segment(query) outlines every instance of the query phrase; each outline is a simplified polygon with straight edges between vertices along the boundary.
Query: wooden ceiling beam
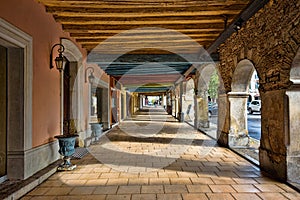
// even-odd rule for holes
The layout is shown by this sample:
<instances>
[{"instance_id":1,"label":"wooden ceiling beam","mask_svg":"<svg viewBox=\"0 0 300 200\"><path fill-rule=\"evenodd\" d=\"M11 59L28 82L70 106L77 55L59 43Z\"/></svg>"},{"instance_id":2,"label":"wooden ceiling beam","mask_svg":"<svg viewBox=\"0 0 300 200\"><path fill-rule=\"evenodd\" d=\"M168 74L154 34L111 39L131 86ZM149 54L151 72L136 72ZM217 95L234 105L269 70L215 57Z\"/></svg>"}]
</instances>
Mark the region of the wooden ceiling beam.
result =
<instances>
[{"instance_id":1,"label":"wooden ceiling beam","mask_svg":"<svg viewBox=\"0 0 300 200\"><path fill-rule=\"evenodd\" d=\"M85 6L77 4L73 5L68 4L62 5L58 3L50 5L46 3L46 11L51 13L58 12L64 12L87 13L158 13L171 12L175 13L178 12L209 11L213 11L216 15L220 11L238 11L242 10L245 6L245 4L220 5L209 6L205 5L189 5L191 6L185 5L180 6L176 5L172 5L164 7L160 6L146 5L141 4L132 6L130 5L102 5L98 6L94 5L85 5Z\"/></svg>"},{"instance_id":2,"label":"wooden ceiling beam","mask_svg":"<svg viewBox=\"0 0 300 200\"><path fill-rule=\"evenodd\" d=\"M123 36L123 35L112 37L113 35L104 36L101 34L71 34L72 37L76 37L76 38L78 41L83 40L88 40L86 41L93 40L105 40L109 38L111 40L109 41L129 40L129 41L133 39L131 38L134 38L139 41L144 39L151 40L161 40L165 41L166 40L181 39L185 39L188 37L192 38L190 39L194 39L209 38L216 37L220 34L218 32L212 33L207 32L206 34L188 34L183 37L184 36L176 34L171 35L169 34L163 35L159 34L155 35L154 34L148 35L135 35Z\"/></svg>"},{"instance_id":3,"label":"wooden ceiling beam","mask_svg":"<svg viewBox=\"0 0 300 200\"><path fill-rule=\"evenodd\" d=\"M121 55L125 52L135 55L136 54L153 54L157 55L166 54L166 51L163 49L153 47L149 48L145 48L135 49L135 51L131 51L131 49L109 49L109 53L107 50L101 48L100 50L96 47L99 45L93 44L94 45L88 44L82 44L82 47L87 49L88 53L93 52L101 54L105 54L107 53L115 55ZM199 50L199 49L188 47L182 48L184 47L176 47L178 48L173 47L172 50L173 51L168 53L170 54L174 53L172 52L183 54L194 54L200 51ZM204 42L200 44L207 46L207 45L211 44L211 42Z\"/></svg>"},{"instance_id":4,"label":"wooden ceiling beam","mask_svg":"<svg viewBox=\"0 0 300 200\"><path fill-rule=\"evenodd\" d=\"M43 2L44 4L51 5L59 3L61 5L69 4L76 5L140 5L140 4L153 6L154 5L164 6L173 5L193 5L197 4L216 5L223 5L225 1L215 0L164 0L150 0L152 1L146 0L126 0L128 1L123 0L119 0L113 1L114 0L106 1L104 1L81 0L39 0L39 2ZM227 0L226 3L227 5L236 4L246 4L249 2L246 0Z\"/></svg>"},{"instance_id":5,"label":"wooden ceiling beam","mask_svg":"<svg viewBox=\"0 0 300 200\"><path fill-rule=\"evenodd\" d=\"M70 16L66 16L62 17L58 16L54 16L56 20L56 21L67 24L68 23L74 22L78 23L82 23L84 24L90 22L115 22L113 23L124 22L128 23L131 22L135 23L138 22L155 22L159 21L163 22L166 21L182 23L182 21L184 21L194 23L209 23L224 22L224 16L220 15L214 15L196 16L190 17L192 16L159 16L145 17L141 16L133 17L128 17L124 14L123 17L103 17L89 17L75 16L77 17ZM229 21L232 20L234 15L227 16Z\"/></svg>"},{"instance_id":6,"label":"wooden ceiling beam","mask_svg":"<svg viewBox=\"0 0 300 200\"><path fill-rule=\"evenodd\" d=\"M64 30L72 32L72 30L80 30L78 29L87 30L128 30L148 27L149 28L153 27L154 30L158 28L162 28L175 30L180 29L195 29L193 28L205 30L208 29L220 29L224 30L224 23L214 23L212 24L166 24L162 25L157 23L154 27L148 24L149 25L144 25L140 24L140 25L135 24L135 25L130 24L122 25L123 24L115 25L111 25L107 24L103 25L91 24L86 25L80 24L75 24L77 25L71 24L63 24L62 26Z\"/></svg>"},{"instance_id":7,"label":"wooden ceiling beam","mask_svg":"<svg viewBox=\"0 0 300 200\"><path fill-rule=\"evenodd\" d=\"M176 24L174 25L189 24L187 25L196 24L220 24L224 27L224 20L222 19L209 19L203 20L185 19L177 20L167 19L161 20L145 21L141 20L125 21L107 21L105 20L101 21L97 21L90 19L92 20L84 21L77 20L71 21L61 21L59 22L63 25L91 25L95 26L100 25L134 25L143 25L147 26L151 25L155 26L156 25L169 25Z\"/></svg>"},{"instance_id":8,"label":"wooden ceiling beam","mask_svg":"<svg viewBox=\"0 0 300 200\"><path fill-rule=\"evenodd\" d=\"M215 40L217 36L204 36L206 37L190 38L153 38L137 39L133 37L134 38L119 38L107 40L101 45L119 45L123 46L124 44L127 46L144 44L145 45L155 45L160 44L160 46L165 45L176 45L180 44L185 45L195 46L194 42L213 41ZM101 39L95 38L91 38L89 39L76 39L76 41L82 44L98 44L103 42L103 40Z\"/></svg>"},{"instance_id":9,"label":"wooden ceiling beam","mask_svg":"<svg viewBox=\"0 0 300 200\"><path fill-rule=\"evenodd\" d=\"M64 11L62 12L54 11L52 12L53 16L57 18L57 19L62 18L68 17L89 18L89 17L101 19L102 18L135 18L166 17L201 17L209 16L213 17L222 16L226 15L228 18L232 18L232 14L233 15L239 14L240 10L229 10L223 9L225 10L217 10L219 11L212 10L208 10L196 11L196 10L185 12L184 11L178 12L168 11L170 12L149 12L137 13L131 12L127 13L121 12L123 13L95 13L81 12L83 13L73 12L69 11L69 12Z\"/></svg>"},{"instance_id":10,"label":"wooden ceiling beam","mask_svg":"<svg viewBox=\"0 0 300 200\"><path fill-rule=\"evenodd\" d=\"M98 31L93 33L86 32L85 30L80 31L70 32L71 37L82 38L105 38L117 35L115 36L119 38L135 37L139 37L143 38L148 37L178 37L182 34L186 35L190 37L195 37L209 35L218 35L220 34L220 30L212 29L208 29L202 30L198 29L196 30L186 30L170 31L166 30L162 31L159 30L151 32L147 32L143 31L144 32L139 32L132 30L132 34L131 32L127 33L122 33L121 32L121 30L108 30L101 32L101 30ZM122 34L116 35L118 33Z\"/></svg>"}]
</instances>

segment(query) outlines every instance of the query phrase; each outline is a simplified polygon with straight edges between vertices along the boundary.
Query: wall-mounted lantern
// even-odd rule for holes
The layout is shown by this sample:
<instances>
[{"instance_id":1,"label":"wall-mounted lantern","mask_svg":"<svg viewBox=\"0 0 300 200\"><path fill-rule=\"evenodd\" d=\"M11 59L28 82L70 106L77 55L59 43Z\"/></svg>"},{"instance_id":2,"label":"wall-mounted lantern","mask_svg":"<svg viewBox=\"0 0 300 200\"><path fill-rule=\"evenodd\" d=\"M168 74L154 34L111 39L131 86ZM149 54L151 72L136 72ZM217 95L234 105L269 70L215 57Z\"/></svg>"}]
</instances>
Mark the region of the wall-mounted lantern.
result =
<instances>
[{"instance_id":1,"label":"wall-mounted lantern","mask_svg":"<svg viewBox=\"0 0 300 200\"><path fill-rule=\"evenodd\" d=\"M50 59L50 68L51 70L54 66L53 65L53 51L55 47L59 46L60 48L58 50L59 56L55 58L55 62L57 70L59 70L61 72L64 68L67 61L65 57L64 57L62 53L63 53L65 49L63 45L61 44L56 44L51 48Z\"/></svg>"},{"instance_id":2,"label":"wall-mounted lantern","mask_svg":"<svg viewBox=\"0 0 300 200\"><path fill-rule=\"evenodd\" d=\"M95 69L91 67L87 67L89 68L86 68L85 73L85 83L87 83L87 78L88 80L91 85L93 83L95 78L93 74L94 70ZM87 77L87 71L90 70L90 75Z\"/></svg>"}]
</instances>

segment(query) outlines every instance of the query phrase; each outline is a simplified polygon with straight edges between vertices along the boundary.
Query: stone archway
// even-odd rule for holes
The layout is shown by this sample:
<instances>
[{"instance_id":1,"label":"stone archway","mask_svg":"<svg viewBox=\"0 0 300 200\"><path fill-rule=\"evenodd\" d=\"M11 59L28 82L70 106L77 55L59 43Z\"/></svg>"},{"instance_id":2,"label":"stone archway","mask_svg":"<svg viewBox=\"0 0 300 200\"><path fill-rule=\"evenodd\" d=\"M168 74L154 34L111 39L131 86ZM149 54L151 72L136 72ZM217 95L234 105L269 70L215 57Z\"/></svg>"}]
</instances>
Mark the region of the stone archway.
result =
<instances>
[{"instance_id":1,"label":"stone archway","mask_svg":"<svg viewBox=\"0 0 300 200\"><path fill-rule=\"evenodd\" d=\"M297 53L293 61L292 66L290 73L290 79L293 83L290 89L288 89L286 93L288 97L288 117L289 121L288 128L289 129L288 133L289 133L287 145L287 180L294 183L300 184L300 137L299 133L300 125L300 101L299 103L300 95L300 49L298 49Z\"/></svg>"},{"instance_id":2,"label":"stone archway","mask_svg":"<svg viewBox=\"0 0 300 200\"><path fill-rule=\"evenodd\" d=\"M247 127L247 100L249 96L249 92L248 90L251 77L255 69L253 63L247 59L243 59L238 63L233 75L231 86L232 91L228 93L228 97L230 104L230 122L229 141L229 146L234 147L241 146L245 147L249 145L249 139Z\"/></svg>"},{"instance_id":3,"label":"stone archway","mask_svg":"<svg viewBox=\"0 0 300 200\"><path fill-rule=\"evenodd\" d=\"M192 78L188 79L184 85L185 85L183 101L182 109L184 113L184 121L188 122L186 123L191 123L193 126L192 122L193 123L195 118L194 117L194 103L195 85L194 80L195 79Z\"/></svg>"},{"instance_id":4,"label":"stone archway","mask_svg":"<svg viewBox=\"0 0 300 200\"><path fill-rule=\"evenodd\" d=\"M195 98L194 102L195 106L195 120L194 124L195 128L196 128L202 131L207 132L207 130L210 126L208 105L208 93L209 83L211 78L213 74L217 69L215 65L213 64L209 64L202 66L197 70L195 80L195 91ZM212 136L215 137L217 136Z\"/></svg>"}]
</instances>

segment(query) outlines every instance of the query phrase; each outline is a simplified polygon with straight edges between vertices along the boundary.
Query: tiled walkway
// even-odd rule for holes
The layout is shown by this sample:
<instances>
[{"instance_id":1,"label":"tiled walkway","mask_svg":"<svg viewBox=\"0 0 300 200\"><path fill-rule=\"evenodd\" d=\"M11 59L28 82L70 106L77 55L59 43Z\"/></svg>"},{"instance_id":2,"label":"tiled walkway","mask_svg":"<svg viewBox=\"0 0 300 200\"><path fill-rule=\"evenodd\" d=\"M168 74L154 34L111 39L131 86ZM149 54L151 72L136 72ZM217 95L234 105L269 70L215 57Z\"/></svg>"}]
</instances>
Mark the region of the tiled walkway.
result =
<instances>
[{"instance_id":1,"label":"tiled walkway","mask_svg":"<svg viewBox=\"0 0 300 200\"><path fill-rule=\"evenodd\" d=\"M262 174L258 168L229 150L217 146L214 140L196 131L186 123L179 123L159 109L151 112L141 112L131 120L125 121L113 129L96 144L92 145L89 149L90 153L81 159L72 161L78 165L76 170L69 172L58 172L21 199L83 199L108 200L123 199L134 200L143 199L147 200L158 199L173 200L182 199L191 200L214 199L218 200L225 199L251 200L264 199L278 200L283 199L300 199L300 194L284 184L268 178Z\"/></svg>"}]
</instances>

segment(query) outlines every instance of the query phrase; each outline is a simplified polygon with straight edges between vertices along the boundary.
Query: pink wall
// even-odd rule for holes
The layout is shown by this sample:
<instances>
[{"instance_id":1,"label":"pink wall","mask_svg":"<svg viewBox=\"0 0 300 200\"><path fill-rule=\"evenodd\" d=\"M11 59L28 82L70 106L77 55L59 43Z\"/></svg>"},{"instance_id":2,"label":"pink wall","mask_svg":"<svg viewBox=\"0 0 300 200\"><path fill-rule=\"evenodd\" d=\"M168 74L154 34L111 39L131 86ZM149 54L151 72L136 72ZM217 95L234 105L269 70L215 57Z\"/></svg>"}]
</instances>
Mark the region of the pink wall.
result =
<instances>
[{"instance_id":1,"label":"pink wall","mask_svg":"<svg viewBox=\"0 0 300 200\"><path fill-rule=\"evenodd\" d=\"M59 42L61 37L69 38L69 34L62 31L61 25L55 22L55 21L51 15L45 12L44 6L33 0L14 0L4 1L2 0L0 4L0 16L5 20L17 27L28 34L33 37L33 108L33 119L32 123L33 129L33 147L38 146L53 140L53 136L59 134L60 130L60 93L59 72L55 69L49 70L49 56L52 45ZM86 51L81 49L82 53Z\"/></svg>"}]
</instances>

